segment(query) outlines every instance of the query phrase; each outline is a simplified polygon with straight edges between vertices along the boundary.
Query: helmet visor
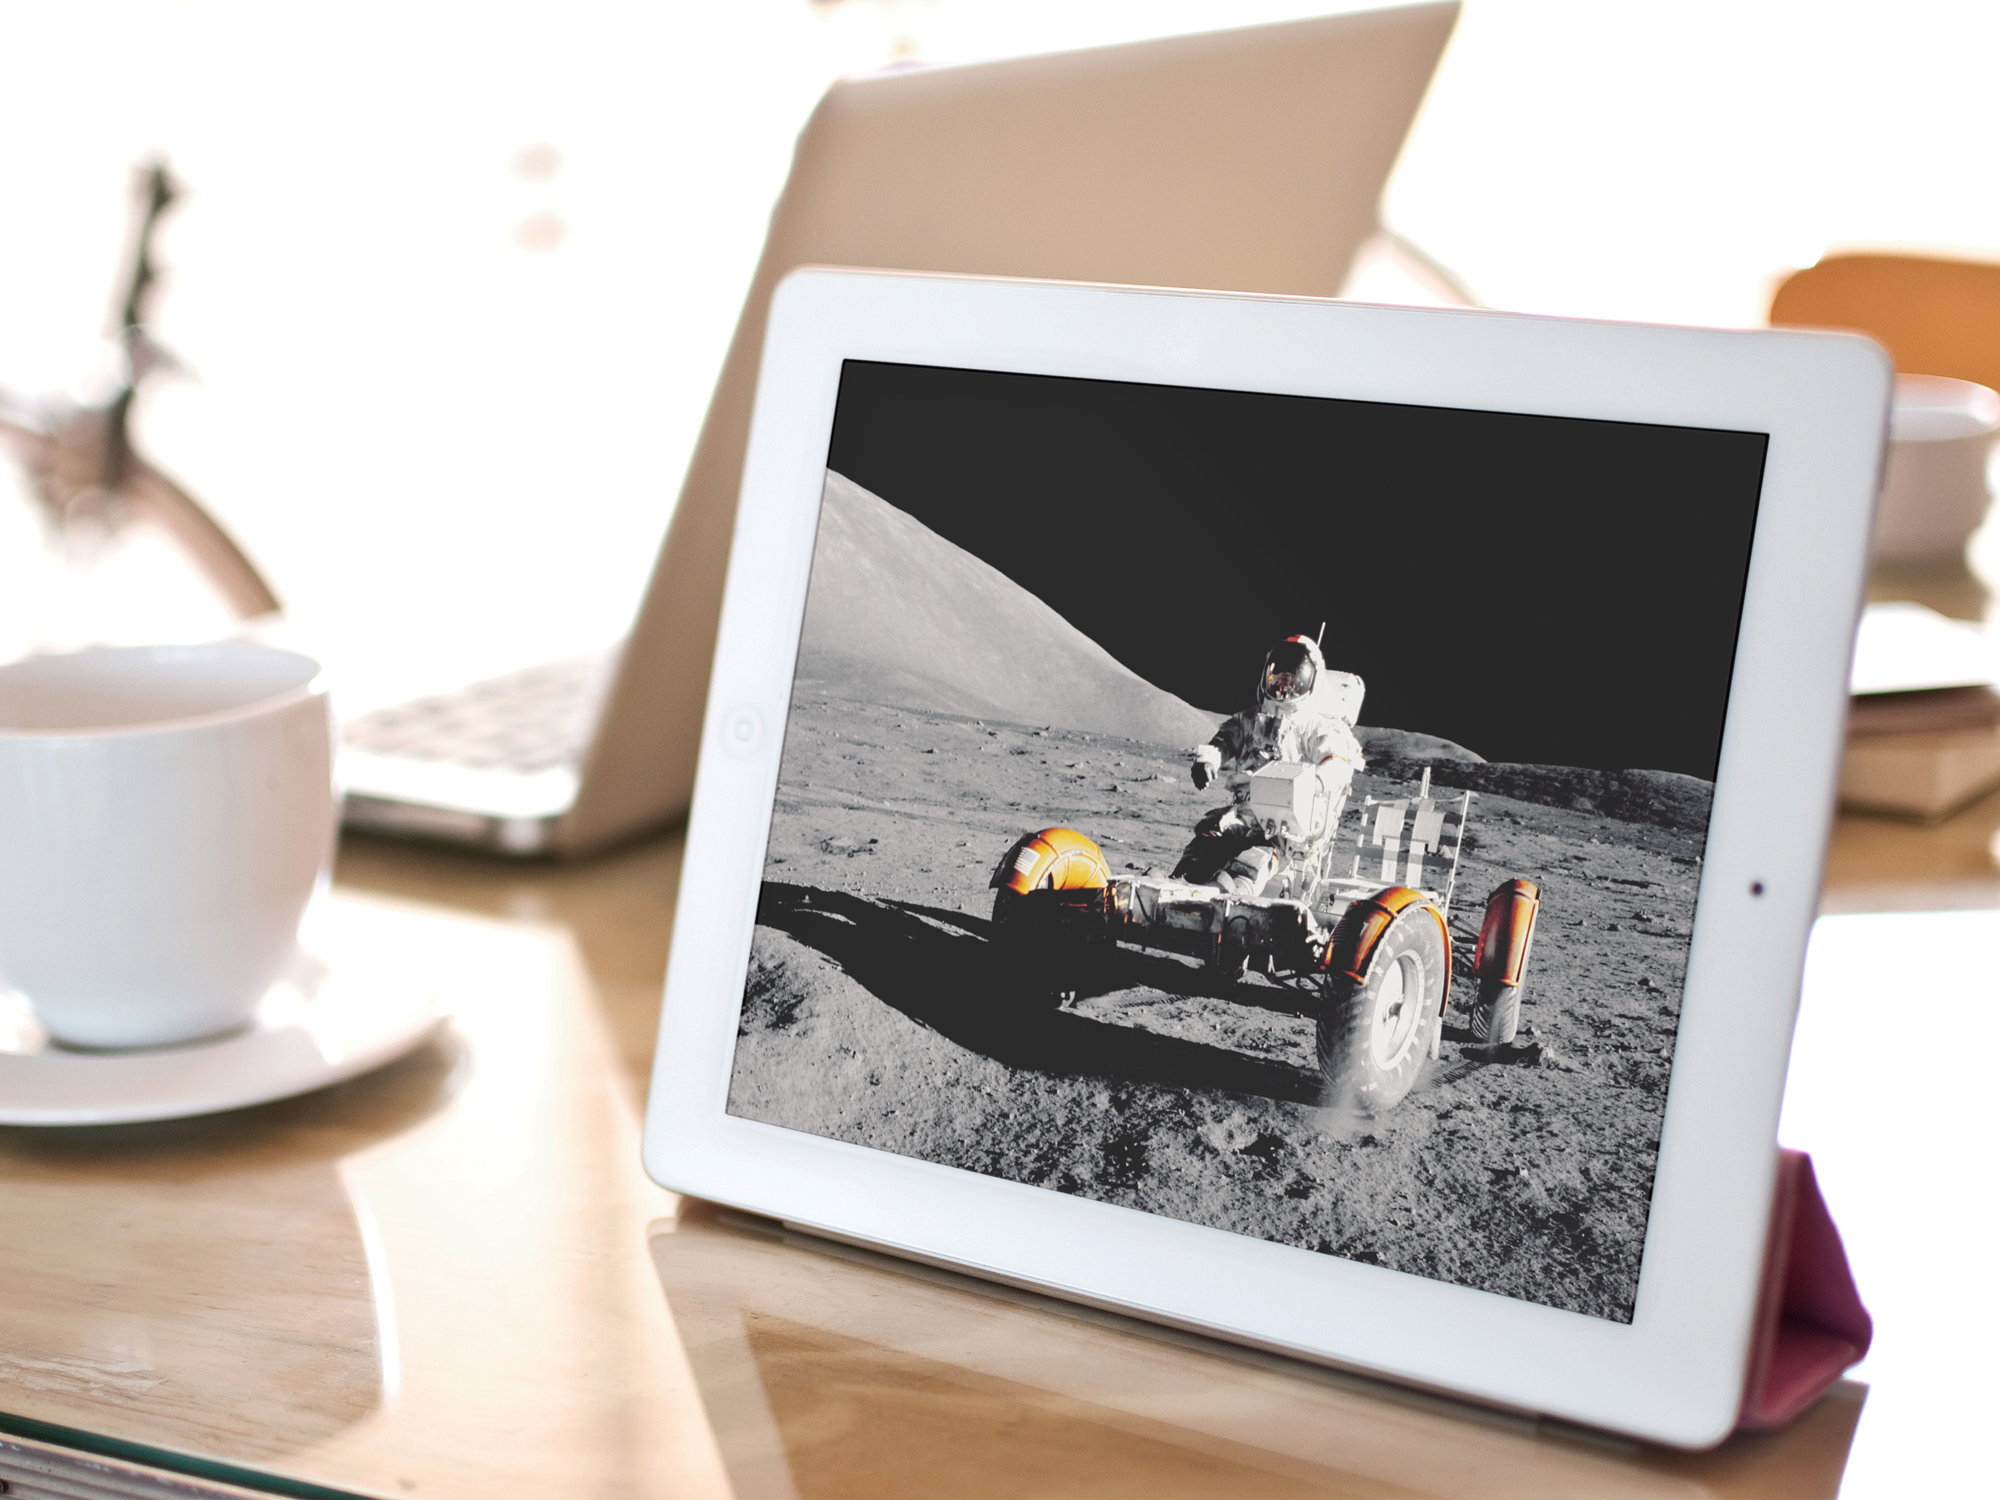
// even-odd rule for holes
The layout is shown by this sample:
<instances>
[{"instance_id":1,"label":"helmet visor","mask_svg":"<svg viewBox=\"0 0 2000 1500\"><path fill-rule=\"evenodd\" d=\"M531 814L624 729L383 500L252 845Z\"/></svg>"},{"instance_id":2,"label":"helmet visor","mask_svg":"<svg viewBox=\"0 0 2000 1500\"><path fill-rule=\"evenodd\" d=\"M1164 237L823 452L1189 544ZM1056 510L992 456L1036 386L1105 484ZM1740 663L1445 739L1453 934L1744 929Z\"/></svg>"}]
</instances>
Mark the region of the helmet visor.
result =
<instances>
[{"instance_id":1,"label":"helmet visor","mask_svg":"<svg viewBox=\"0 0 2000 1500\"><path fill-rule=\"evenodd\" d=\"M1268 657L1260 687L1260 696L1264 701L1295 702L1309 696L1314 686L1316 669L1307 646L1302 642L1286 641L1275 648Z\"/></svg>"}]
</instances>

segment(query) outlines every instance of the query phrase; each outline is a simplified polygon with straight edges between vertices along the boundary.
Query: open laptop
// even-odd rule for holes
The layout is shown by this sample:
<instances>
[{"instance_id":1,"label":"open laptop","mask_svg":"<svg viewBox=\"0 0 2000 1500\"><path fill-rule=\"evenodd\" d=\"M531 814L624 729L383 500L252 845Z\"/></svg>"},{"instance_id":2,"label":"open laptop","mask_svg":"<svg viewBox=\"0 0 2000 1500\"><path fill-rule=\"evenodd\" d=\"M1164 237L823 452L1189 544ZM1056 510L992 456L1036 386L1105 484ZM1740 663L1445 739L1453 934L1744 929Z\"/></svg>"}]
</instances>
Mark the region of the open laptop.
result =
<instances>
[{"instance_id":1,"label":"open laptop","mask_svg":"<svg viewBox=\"0 0 2000 1500\"><path fill-rule=\"evenodd\" d=\"M680 815L690 798L746 439L772 288L800 264L849 265L1205 289L1335 295L1376 222L1378 199L1459 12L1453 1L983 64L892 72L836 82L805 126L654 573L622 649L513 675L361 717L349 726L342 764L348 827L449 839L519 855L582 853Z\"/></svg>"}]
</instances>

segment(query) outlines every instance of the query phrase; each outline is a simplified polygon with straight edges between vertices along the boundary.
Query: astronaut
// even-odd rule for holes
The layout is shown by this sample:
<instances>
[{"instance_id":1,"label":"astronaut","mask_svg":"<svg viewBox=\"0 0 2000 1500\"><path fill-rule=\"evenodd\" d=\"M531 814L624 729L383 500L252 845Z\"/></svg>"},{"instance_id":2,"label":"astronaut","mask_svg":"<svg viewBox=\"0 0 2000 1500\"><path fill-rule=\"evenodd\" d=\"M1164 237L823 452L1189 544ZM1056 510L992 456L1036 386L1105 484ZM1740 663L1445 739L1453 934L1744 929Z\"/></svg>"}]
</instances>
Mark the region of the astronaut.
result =
<instances>
[{"instance_id":1,"label":"astronaut","mask_svg":"<svg viewBox=\"0 0 2000 1500\"><path fill-rule=\"evenodd\" d=\"M1303 635L1289 637L1270 650L1260 673L1255 704L1226 720L1210 741L1194 750L1189 773L1197 791L1221 778L1232 794L1232 803L1204 814L1174 873L1175 878L1212 885L1240 898L1260 895L1284 866L1284 853L1247 808L1251 772L1276 761L1312 765L1332 807L1339 806L1364 759L1353 729L1366 689L1357 675L1327 670L1318 643Z\"/></svg>"}]
</instances>

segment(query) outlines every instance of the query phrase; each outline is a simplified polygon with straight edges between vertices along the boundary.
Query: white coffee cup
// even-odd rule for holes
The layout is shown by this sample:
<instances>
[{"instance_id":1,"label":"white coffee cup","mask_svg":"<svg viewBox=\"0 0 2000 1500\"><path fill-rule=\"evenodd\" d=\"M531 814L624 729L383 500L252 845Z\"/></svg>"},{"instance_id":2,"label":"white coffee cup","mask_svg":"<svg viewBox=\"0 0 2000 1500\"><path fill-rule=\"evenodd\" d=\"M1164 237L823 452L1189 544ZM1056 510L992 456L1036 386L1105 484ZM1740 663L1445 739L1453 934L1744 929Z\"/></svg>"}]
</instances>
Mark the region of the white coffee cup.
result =
<instances>
[{"instance_id":1,"label":"white coffee cup","mask_svg":"<svg viewBox=\"0 0 2000 1500\"><path fill-rule=\"evenodd\" d=\"M1948 565L1961 562L1965 545L1984 518L1990 500L1987 467L1996 428L2000 428L2000 393L1971 382L1934 376L1897 375L1890 424L1890 444L1872 547L1877 562L1916 565Z\"/></svg>"},{"instance_id":2,"label":"white coffee cup","mask_svg":"<svg viewBox=\"0 0 2000 1500\"><path fill-rule=\"evenodd\" d=\"M190 1041L239 1027L293 958L300 919L329 867L336 829L330 708L317 663L302 655L248 642L113 648L32 658L0 667L0 983L21 993L54 1040L80 1048L128 1048Z\"/></svg>"}]
</instances>

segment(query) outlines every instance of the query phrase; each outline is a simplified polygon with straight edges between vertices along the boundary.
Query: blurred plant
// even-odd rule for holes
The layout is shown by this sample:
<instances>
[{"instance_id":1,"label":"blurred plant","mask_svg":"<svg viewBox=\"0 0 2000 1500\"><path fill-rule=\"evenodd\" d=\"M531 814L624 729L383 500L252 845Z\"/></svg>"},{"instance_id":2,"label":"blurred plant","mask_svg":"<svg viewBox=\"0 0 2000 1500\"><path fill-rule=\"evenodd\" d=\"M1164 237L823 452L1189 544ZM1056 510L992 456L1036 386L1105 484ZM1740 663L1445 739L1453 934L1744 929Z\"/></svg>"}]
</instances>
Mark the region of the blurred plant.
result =
<instances>
[{"instance_id":1,"label":"blurred plant","mask_svg":"<svg viewBox=\"0 0 2000 1500\"><path fill-rule=\"evenodd\" d=\"M20 460L52 541L70 567L87 571L115 537L134 524L152 525L175 541L239 618L249 618L277 611L280 601L232 538L194 498L135 449L130 430L131 408L140 383L157 370L175 367L177 361L147 332L146 309L157 274L153 259L153 235L161 217L180 194L164 161L152 160L137 172L137 216L130 266L118 310L116 389L108 400L91 405L62 397L22 398L0 389L0 438Z\"/></svg>"}]
</instances>

